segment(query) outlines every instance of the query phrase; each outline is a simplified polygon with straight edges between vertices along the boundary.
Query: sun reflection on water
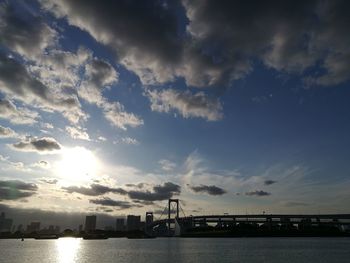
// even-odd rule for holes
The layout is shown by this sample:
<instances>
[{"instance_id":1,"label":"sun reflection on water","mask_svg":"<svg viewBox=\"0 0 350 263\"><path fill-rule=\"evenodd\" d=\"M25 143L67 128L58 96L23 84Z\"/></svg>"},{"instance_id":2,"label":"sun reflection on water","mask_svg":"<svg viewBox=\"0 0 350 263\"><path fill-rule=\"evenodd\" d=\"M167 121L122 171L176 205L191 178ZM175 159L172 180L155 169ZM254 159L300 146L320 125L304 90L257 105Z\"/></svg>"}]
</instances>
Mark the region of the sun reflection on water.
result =
<instances>
[{"instance_id":1,"label":"sun reflection on water","mask_svg":"<svg viewBox=\"0 0 350 263\"><path fill-rule=\"evenodd\" d=\"M57 240L56 246L58 258L58 262L61 263L72 263L77 262L78 250L79 252L81 239L77 238L61 238Z\"/></svg>"}]
</instances>

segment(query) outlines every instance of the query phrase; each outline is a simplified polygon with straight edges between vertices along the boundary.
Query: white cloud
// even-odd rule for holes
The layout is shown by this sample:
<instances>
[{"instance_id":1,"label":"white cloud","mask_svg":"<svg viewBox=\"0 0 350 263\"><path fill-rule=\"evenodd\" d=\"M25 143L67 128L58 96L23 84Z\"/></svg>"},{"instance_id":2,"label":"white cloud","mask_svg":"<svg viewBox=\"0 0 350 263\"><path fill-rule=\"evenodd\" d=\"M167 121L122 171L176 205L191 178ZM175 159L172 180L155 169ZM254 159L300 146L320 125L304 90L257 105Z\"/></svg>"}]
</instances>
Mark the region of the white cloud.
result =
<instances>
[{"instance_id":1,"label":"white cloud","mask_svg":"<svg viewBox=\"0 0 350 263\"><path fill-rule=\"evenodd\" d=\"M166 159L161 159L163 160L159 160L158 162L161 167L161 169L168 172L172 171L176 168L177 164L171 161Z\"/></svg>"},{"instance_id":2,"label":"white cloud","mask_svg":"<svg viewBox=\"0 0 350 263\"><path fill-rule=\"evenodd\" d=\"M14 138L18 137L18 135L15 131L8 127L5 127L0 125L0 138Z\"/></svg>"},{"instance_id":3,"label":"white cloud","mask_svg":"<svg viewBox=\"0 0 350 263\"><path fill-rule=\"evenodd\" d=\"M223 118L222 106L219 99L210 98L203 92L192 93L189 91L185 91L183 92L172 89L157 90L156 89L152 90L146 90L145 94L149 99L151 103L151 107L152 111L163 112L169 113L170 111L175 110L181 114L184 118L197 117L203 118L209 121L217 121Z\"/></svg>"},{"instance_id":4,"label":"white cloud","mask_svg":"<svg viewBox=\"0 0 350 263\"><path fill-rule=\"evenodd\" d=\"M0 99L0 118L6 119L7 120L13 124L32 124L36 123L38 118L39 118L39 114L38 113L28 109L29 108L21 107L16 107L16 106L11 100L7 99Z\"/></svg>"},{"instance_id":5,"label":"white cloud","mask_svg":"<svg viewBox=\"0 0 350 263\"><path fill-rule=\"evenodd\" d=\"M68 134L74 139L78 139L90 141L90 138L88 133L80 128L78 128L70 126L66 126L65 129Z\"/></svg>"}]
</instances>

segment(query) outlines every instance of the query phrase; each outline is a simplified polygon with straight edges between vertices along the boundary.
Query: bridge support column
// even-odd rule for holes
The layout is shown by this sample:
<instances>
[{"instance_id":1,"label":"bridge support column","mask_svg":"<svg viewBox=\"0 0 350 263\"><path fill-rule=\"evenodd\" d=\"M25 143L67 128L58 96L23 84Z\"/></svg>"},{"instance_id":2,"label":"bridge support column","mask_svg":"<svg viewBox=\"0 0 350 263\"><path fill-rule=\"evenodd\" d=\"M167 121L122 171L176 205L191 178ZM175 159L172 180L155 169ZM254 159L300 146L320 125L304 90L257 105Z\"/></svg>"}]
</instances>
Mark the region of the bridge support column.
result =
<instances>
[{"instance_id":1,"label":"bridge support column","mask_svg":"<svg viewBox=\"0 0 350 263\"><path fill-rule=\"evenodd\" d=\"M171 216L171 204L174 203L176 204L176 218L179 218L179 199L169 199L168 202L168 230L170 235L171 225L171 220L170 222Z\"/></svg>"}]
</instances>

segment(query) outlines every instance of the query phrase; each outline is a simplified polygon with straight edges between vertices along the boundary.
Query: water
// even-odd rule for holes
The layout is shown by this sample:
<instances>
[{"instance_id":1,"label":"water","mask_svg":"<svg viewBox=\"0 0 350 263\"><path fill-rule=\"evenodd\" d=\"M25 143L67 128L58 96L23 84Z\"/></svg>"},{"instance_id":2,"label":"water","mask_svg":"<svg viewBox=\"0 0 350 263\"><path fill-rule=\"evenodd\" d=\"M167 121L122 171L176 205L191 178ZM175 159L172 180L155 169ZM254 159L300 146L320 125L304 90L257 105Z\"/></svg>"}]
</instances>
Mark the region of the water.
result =
<instances>
[{"instance_id":1,"label":"water","mask_svg":"<svg viewBox=\"0 0 350 263\"><path fill-rule=\"evenodd\" d=\"M146 262L187 262L191 263L198 262L242 262L246 263L255 262L267 262L271 263L278 262L296 262L300 263L309 262L328 262L350 262L350 238L243 238L209 239L203 238L199 239L191 238L162 238L143 240L128 239L88 240L69 238L61 238L57 240L38 240L28 239L23 242L19 240L0 240L0 263L70 263L75 262L79 263L88 262L129 262L133 263Z\"/></svg>"}]
</instances>

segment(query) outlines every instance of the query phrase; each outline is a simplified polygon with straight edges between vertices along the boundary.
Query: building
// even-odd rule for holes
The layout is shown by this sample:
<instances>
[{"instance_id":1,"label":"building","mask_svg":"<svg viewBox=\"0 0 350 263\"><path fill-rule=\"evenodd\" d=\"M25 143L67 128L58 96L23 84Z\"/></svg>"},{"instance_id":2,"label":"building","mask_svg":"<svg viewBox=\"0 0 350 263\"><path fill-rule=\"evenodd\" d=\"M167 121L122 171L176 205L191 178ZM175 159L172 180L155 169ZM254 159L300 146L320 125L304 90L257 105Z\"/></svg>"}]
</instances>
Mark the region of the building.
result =
<instances>
[{"instance_id":1,"label":"building","mask_svg":"<svg viewBox=\"0 0 350 263\"><path fill-rule=\"evenodd\" d=\"M27 228L26 232L28 233L31 233L40 231L40 222L31 222L28 226L27 224Z\"/></svg>"},{"instance_id":2,"label":"building","mask_svg":"<svg viewBox=\"0 0 350 263\"><path fill-rule=\"evenodd\" d=\"M85 232L91 232L95 231L96 227L96 215L91 215L93 216L86 216L85 225Z\"/></svg>"},{"instance_id":3,"label":"building","mask_svg":"<svg viewBox=\"0 0 350 263\"><path fill-rule=\"evenodd\" d=\"M117 218L116 221L116 231L125 231L125 219L123 218Z\"/></svg>"},{"instance_id":4,"label":"building","mask_svg":"<svg viewBox=\"0 0 350 263\"><path fill-rule=\"evenodd\" d=\"M129 215L127 217L127 231L129 231L140 230L141 226L141 216Z\"/></svg>"},{"instance_id":5,"label":"building","mask_svg":"<svg viewBox=\"0 0 350 263\"><path fill-rule=\"evenodd\" d=\"M11 231L13 222L13 220L9 218L6 218L5 214L3 211L0 216L0 232L7 232Z\"/></svg>"},{"instance_id":6,"label":"building","mask_svg":"<svg viewBox=\"0 0 350 263\"><path fill-rule=\"evenodd\" d=\"M146 221L145 219L146 223L146 226L151 225L153 222L153 212L146 212Z\"/></svg>"}]
</instances>

